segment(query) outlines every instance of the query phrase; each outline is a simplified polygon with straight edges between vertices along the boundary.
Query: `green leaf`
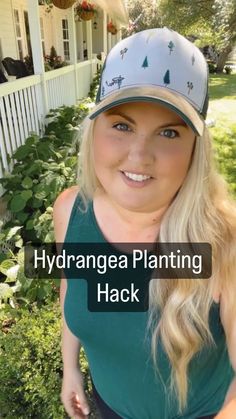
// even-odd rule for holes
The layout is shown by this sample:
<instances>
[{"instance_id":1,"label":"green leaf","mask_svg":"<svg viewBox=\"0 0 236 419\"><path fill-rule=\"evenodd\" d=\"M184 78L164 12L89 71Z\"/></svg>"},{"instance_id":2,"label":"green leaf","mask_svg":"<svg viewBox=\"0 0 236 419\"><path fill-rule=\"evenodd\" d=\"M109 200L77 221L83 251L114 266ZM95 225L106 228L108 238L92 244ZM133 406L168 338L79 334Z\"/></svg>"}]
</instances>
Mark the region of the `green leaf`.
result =
<instances>
[{"instance_id":1,"label":"green leaf","mask_svg":"<svg viewBox=\"0 0 236 419\"><path fill-rule=\"evenodd\" d=\"M41 201L43 201L43 199L45 199L47 195L46 191L41 191L43 192L39 192L35 194L35 198L36 198Z\"/></svg>"},{"instance_id":2,"label":"green leaf","mask_svg":"<svg viewBox=\"0 0 236 419\"><path fill-rule=\"evenodd\" d=\"M6 282L15 282L16 280L19 268L19 265L15 265L13 266L7 270L6 275L7 277Z\"/></svg>"},{"instance_id":3,"label":"green leaf","mask_svg":"<svg viewBox=\"0 0 236 419\"><path fill-rule=\"evenodd\" d=\"M25 255L24 257L25 252L25 248L21 248L18 253L17 256L17 263L22 266L24 265Z\"/></svg>"},{"instance_id":4,"label":"green leaf","mask_svg":"<svg viewBox=\"0 0 236 419\"><path fill-rule=\"evenodd\" d=\"M29 189L33 186L33 182L31 178L28 176L27 176L23 179L22 184L23 188L28 189Z\"/></svg>"},{"instance_id":5,"label":"green leaf","mask_svg":"<svg viewBox=\"0 0 236 419\"><path fill-rule=\"evenodd\" d=\"M13 291L9 285L5 283L0 283L0 300L6 300L8 298L12 297L13 293Z\"/></svg>"},{"instance_id":6,"label":"green leaf","mask_svg":"<svg viewBox=\"0 0 236 419\"><path fill-rule=\"evenodd\" d=\"M32 153L33 149L31 146L27 145L23 145L19 147L13 155L13 158L19 161L24 159L29 156L30 153Z\"/></svg>"},{"instance_id":7,"label":"green leaf","mask_svg":"<svg viewBox=\"0 0 236 419\"><path fill-rule=\"evenodd\" d=\"M31 198L33 194L32 190L25 190L21 192L21 196L26 202Z\"/></svg>"},{"instance_id":8,"label":"green leaf","mask_svg":"<svg viewBox=\"0 0 236 419\"><path fill-rule=\"evenodd\" d=\"M25 145L30 146L35 145L38 141L39 143L39 136L35 135L31 136L26 139Z\"/></svg>"},{"instance_id":9,"label":"green leaf","mask_svg":"<svg viewBox=\"0 0 236 419\"><path fill-rule=\"evenodd\" d=\"M46 235L44 241L46 242L44 243L49 243L53 242L55 238L54 235L53 231L50 232L46 234L48 235Z\"/></svg>"},{"instance_id":10,"label":"green leaf","mask_svg":"<svg viewBox=\"0 0 236 419\"><path fill-rule=\"evenodd\" d=\"M27 221L26 226L26 230L32 230L34 226L34 221L31 219Z\"/></svg>"},{"instance_id":11,"label":"green leaf","mask_svg":"<svg viewBox=\"0 0 236 419\"><path fill-rule=\"evenodd\" d=\"M17 215L18 218L21 223L25 223L25 222L29 216L29 214L24 212L19 212Z\"/></svg>"},{"instance_id":12,"label":"green leaf","mask_svg":"<svg viewBox=\"0 0 236 419\"><path fill-rule=\"evenodd\" d=\"M0 272L1 272L5 275L7 275L7 271L11 268L15 266L15 262L9 259L5 260L0 264Z\"/></svg>"},{"instance_id":13,"label":"green leaf","mask_svg":"<svg viewBox=\"0 0 236 419\"><path fill-rule=\"evenodd\" d=\"M25 200L22 198L20 194L14 196L13 197L10 202L10 210L13 212L19 212L23 210L25 208L26 204Z\"/></svg>"},{"instance_id":14,"label":"green leaf","mask_svg":"<svg viewBox=\"0 0 236 419\"><path fill-rule=\"evenodd\" d=\"M43 205L42 201L37 199L38 198L34 198L32 201L32 208L38 208L42 206Z\"/></svg>"},{"instance_id":15,"label":"green leaf","mask_svg":"<svg viewBox=\"0 0 236 419\"><path fill-rule=\"evenodd\" d=\"M12 227L7 234L6 239L6 240L10 240L15 234L16 236L16 233L23 227L21 226L14 226L16 227Z\"/></svg>"},{"instance_id":16,"label":"green leaf","mask_svg":"<svg viewBox=\"0 0 236 419\"><path fill-rule=\"evenodd\" d=\"M17 248L21 248L23 245L23 239L21 238L19 239L15 242L15 245Z\"/></svg>"}]
</instances>

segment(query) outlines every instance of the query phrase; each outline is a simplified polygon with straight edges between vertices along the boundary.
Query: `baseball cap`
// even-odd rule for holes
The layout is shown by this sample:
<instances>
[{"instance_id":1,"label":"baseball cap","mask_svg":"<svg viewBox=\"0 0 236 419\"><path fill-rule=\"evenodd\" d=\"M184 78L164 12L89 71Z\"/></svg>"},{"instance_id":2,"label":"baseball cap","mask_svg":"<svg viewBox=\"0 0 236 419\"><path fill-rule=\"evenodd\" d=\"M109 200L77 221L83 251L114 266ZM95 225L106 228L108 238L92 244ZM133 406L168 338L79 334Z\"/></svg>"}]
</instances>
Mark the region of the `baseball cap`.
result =
<instances>
[{"instance_id":1,"label":"baseball cap","mask_svg":"<svg viewBox=\"0 0 236 419\"><path fill-rule=\"evenodd\" d=\"M89 116L90 119L94 119L101 113L120 104L144 101L159 103L175 111L194 131L198 136L203 133L208 105L208 66L202 53L194 44L178 33L165 27L144 30L120 41L110 51L105 61L102 72L95 106Z\"/></svg>"}]
</instances>

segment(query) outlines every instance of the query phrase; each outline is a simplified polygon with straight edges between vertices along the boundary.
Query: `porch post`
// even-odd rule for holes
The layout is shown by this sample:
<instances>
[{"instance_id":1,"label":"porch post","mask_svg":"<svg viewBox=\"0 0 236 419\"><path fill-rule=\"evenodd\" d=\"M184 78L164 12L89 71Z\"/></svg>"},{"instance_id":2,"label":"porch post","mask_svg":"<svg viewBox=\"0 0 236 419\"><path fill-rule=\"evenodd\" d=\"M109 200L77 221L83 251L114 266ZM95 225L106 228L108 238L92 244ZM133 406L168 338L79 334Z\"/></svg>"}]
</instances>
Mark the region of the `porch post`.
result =
<instances>
[{"instance_id":1,"label":"porch post","mask_svg":"<svg viewBox=\"0 0 236 419\"><path fill-rule=\"evenodd\" d=\"M108 24L107 19L107 14L104 10L103 13L103 52L104 52L106 56L107 54L107 22Z\"/></svg>"},{"instance_id":2,"label":"porch post","mask_svg":"<svg viewBox=\"0 0 236 419\"><path fill-rule=\"evenodd\" d=\"M92 32L91 21L86 21L86 27L87 43L87 48L88 56L88 60L91 60L92 58Z\"/></svg>"},{"instance_id":3,"label":"porch post","mask_svg":"<svg viewBox=\"0 0 236 419\"><path fill-rule=\"evenodd\" d=\"M112 45L112 40L111 35L112 37L111 33L107 31L107 27L106 29L107 37L107 52L108 54L111 49ZM111 20L110 16L108 14L107 17L108 22L112 21Z\"/></svg>"},{"instance_id":4,"label":"porch post","mask_svg":"<svg viewBox=\"0 0 236 419\"><path fill-rule=\"evenodd\" d=\"M41 75L41 88L43 103L39 103L42 101L37 97L39 107L41 110L43 119L49 110L48 101L47 89L46 82L44 74L44 64L42 47L40 25L40 20L39 11L38 0L27 0L28 11L29 21L30 37L32 50L32 54L34 69L35 74Z\"/></svg>"},{"instance_id":5,"label":"porch post","mask_svg":"<svg viewBox=\"0 0 236 419\"><path fill-rule=\"evenodd\" d=\"M75 91L74 89L75 95L75 102L76 102L79 96L78 95L78 77L76 63L77 65L77 56L76 35L76 31L74 13L74 7L71 7L69 12L68 15L68 20L69 38L69 42L71 62L74 66L74 73Z\"/></svg>"},{"instance_id":6,"label":"porch post","mask_svg":"<svg viewBox=\"0 0 236 419\"><path fill-rule=\"evenodd\" d=\"M83 61L84 60L84 56L83 35L83 25L82 21L80 21L77 23L78 27L78 49L79 57L79 61Z\"/></svg>"}]
</instances>

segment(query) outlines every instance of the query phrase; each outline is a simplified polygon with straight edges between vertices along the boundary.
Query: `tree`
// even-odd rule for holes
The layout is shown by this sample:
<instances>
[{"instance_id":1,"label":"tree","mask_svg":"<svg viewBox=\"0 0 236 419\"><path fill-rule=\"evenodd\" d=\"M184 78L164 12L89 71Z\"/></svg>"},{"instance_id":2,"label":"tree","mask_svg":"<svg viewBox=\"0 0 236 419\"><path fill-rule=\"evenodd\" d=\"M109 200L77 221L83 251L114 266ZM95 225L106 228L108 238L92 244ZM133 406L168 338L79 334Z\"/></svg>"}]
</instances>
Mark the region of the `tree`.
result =
<instances>
[{"instance_id":1,"label":"tree","mask_svg":"<svg viewBox=\"0 0 236 419\"><path fill-rule=\"evenodd\" d=\"M214 45L218 54L217 61L217 71L222 72L226 61L236 42L236 0L159 0L157 3L159 11L162 17L162 24L167 26L187 36L192 35L198 38L198 46L203 46L209 44ZM178 13L173 13L173 10L178 10Z\"/></svg>"},{"instance_id":2,"label":"tree","mask_svg":"<svg viewBox=\"0 0 236 419\"><path fill-rule=\"evenodd\" d=\"M146 56L143 62L142 66L143 68L147 68L148 66L148 61L147 56Z\"/></svg>"},{"instance_id":3,"label":"tree","mask_svg":"<svg viewBox=\"0 0 236 419\"><path fill-rule=\"evenodd\" d=\"M164 82L166 86L169 84L170 84L170 72L171 71L167 70L163 79Z\"/></svg>"},{"instance_id":4,"label":"tree","mask_svg":"<svg viewBox=\"0 0 236 419\"><path fill-rule=\"evenodd\" d=\"M161 26L161 19L160 14L158 10L156 0L152 1L148 0L127 0L127 7L129 15L129 25L128 29L123 29L123 37L129 36L130 34L138 32L147 29L155 28Z\"/></svg>"}]
</instances>

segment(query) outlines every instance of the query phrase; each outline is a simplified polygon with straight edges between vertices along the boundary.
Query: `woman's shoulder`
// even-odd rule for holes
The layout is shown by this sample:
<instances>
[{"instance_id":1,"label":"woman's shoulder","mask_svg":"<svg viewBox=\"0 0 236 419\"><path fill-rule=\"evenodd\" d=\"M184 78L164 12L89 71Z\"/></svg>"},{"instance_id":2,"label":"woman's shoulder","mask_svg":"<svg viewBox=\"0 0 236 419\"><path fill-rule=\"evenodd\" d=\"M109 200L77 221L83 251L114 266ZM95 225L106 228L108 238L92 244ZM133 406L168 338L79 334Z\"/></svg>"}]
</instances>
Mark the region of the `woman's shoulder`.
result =
<instances>
[{"instance_id":1,"label":"woman's shoulder","mask_svg":"<svg viewBox=\"0 0 236 419\"><path fill-rule=\"evenodd\" d=\"M54 203L53 208L53 216L54 230L56 242L64 242L64 240L69 220L72 209L76 198L80 189L78 185L75 185L65 190L59 195Z\"/></svg>"}]
</instances>

